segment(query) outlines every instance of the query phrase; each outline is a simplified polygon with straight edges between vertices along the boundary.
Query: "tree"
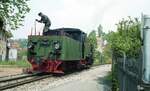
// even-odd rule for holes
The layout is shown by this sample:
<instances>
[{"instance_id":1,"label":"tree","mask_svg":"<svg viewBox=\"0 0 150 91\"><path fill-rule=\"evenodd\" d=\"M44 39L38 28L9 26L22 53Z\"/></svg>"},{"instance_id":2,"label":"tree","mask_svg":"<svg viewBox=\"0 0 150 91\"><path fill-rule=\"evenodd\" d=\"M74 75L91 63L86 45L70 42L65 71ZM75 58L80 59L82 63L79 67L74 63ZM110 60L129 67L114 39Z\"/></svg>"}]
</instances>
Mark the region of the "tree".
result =
<instances>
[{"instance_id":1,"label":"tree","mask_svg":"<svg viewBox=\"0 0 150 91\"><path fill-rule=\"evenodd\" d=\"M3 23L4 21L6 26L7 24L11 29L15 30L15 29L19 28L20 24L21 25L23 24L21 23L25 17L25 14L29 12L30 10L27 4L27 1L30 1L28 0L0 0L0 19L3 19Z\"/></svg>"},{"instance_id":2,"label":"tree","mask_svg":"<svg viewBox=\"0 0 150 91\"><path fill-rule=\"evenodd\" d=\"M93 47L93 54L94 60L94 64L99 64L98 60L96 60L98 56L97 54L96 47L97 49L97 44L96 31L94 30L90 32L88 36L88 40L89 44L91 44Z\"/></svg>"},{"instance_id":3,"label":"tree","mask_svg":"<svg viewBox=\"0 0 150 91\"><path fill-rule=\"evenodd\" d=\"M17 39L18 40L16 40L18 44L19 42L20 47L25 49L26 47L27 49L27 44L28 40L26 39Z\"/></svg>"},{"instance_id":4,"label":"tree","mask_svg":"<svg viewBox=\"0 0 150 91\"><path fill-rule=\"evenodd\" d=\"M117 24L117 32L111 32L107 34L107 38L108 42L109 43L114 54L118 56L122 56L124 52L128 57L138 57L141 49L141 44L140 29L140 21L139 23L138 19L134 18L136 19L131 19L129 16L129 18L125 20L126 19L124 19Z\"/></svg>"},{"instance_id":5,"label":"tree","mask_svg":"<svg viewBox=\"0 0 150 91\"><path fill-rule=\"evenodd\" d=\"M13 36L11 32L9 31L5 31L5 28L4 23L2 18L0 18L0 33L7 37L7 38L11 38Z\"/></svg>"},{"instance_id":6,"label":"tree","mask_svg":"<svg viewBox=\"0 0 150 91\"><path fill-rule=\"evenodd\" d=\"M97 29L98 31L98 37L101 37L102 35L102 31L103 33L102 28L101 24L100 24Z\"/></svg>"},{"instance_id":7,"label":"tree","mask_svg":"<svg viewBox=\"0 0 150 91\"><path fill-rule=\"evenodd\" d=\"M107 44L107 46L106 44L104 49L103 50L103 54L102 52L103 56L103 62L106 63L111 63L112 56L111 53L111 49L110 45Z\"/></svg>"},{"instance_id":8,"label":"tree","mask_svg":"<svg viewBox=\"0 0 150 91\"><path fill-rule=\"evenodd\" d=\"M97 44L96 31L93 30L93 31L89 33L88 38L89 43L93 45L95 51L96 47L97 49Z\"/></svg>"}]
</instances>

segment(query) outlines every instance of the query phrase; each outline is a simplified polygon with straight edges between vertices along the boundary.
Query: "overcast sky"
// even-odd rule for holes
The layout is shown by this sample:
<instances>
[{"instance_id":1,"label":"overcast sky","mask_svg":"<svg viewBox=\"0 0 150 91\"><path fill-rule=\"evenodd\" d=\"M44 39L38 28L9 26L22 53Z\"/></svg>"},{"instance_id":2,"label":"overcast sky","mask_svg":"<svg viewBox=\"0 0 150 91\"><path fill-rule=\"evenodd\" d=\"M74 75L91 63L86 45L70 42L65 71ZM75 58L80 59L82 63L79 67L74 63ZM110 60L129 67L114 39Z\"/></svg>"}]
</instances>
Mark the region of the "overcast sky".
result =
<instances>
[{"instance_id":1,"label":"overcast sky","mask_svg":"<svg viewBox=\"0 0 150 91\"><path fill-rule=\"evenodd\" d=\"M118 21L129 16L134 17L139 17L140 19L141 13L142 13L150 15L150 0L30 0L29 5L29 6L31 9L31 10L27 15L24 22L23 21L24 26L21 26L18 30L14 31L13 32L14 38L27 38L27 37L30 33L32 26L34 30L34 22L36 18L39 19L41 18L36 15L40 12L42 12L49 17L52 23L51 29L59 28L64 27L69 27L78 28L82 30L87 33L88 33L93 30L97 29L97 28L100 23L103 27L103 30L106 32L112 30L114 31L116 26L115 25ZM39 23L36 24L37 30L38 32L42 32L43 26L42 24L37 24Z\"/></svg>"}]
</instances>

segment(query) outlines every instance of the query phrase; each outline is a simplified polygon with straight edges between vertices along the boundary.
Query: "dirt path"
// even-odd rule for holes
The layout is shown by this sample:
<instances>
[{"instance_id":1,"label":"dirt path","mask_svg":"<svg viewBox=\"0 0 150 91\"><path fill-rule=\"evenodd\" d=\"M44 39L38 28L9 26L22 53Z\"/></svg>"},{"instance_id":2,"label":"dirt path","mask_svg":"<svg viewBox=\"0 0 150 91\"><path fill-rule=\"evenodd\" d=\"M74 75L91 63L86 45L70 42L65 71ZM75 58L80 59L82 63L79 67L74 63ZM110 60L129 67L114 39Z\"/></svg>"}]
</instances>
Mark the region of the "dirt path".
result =
<instances>
[{"instance_id":1,"label":"dirt path","mask_svg":"<svg viewBox=\"0 0 150 91\"><path fill-rule=\"evenodd\" d=\"M61 81L56 83L61 83L63 84L53 87L50 86L54 83L50 84L49 83L49 88L47 85L47 88L45 87L46 88L42 91L111 91L111 87L110 87L103 82L104 78L105 80L105 75L106 77L109 71L110 73L111 69L111 65L105 65L101 66L91 69L88 71L82 72L74 78L72 80L70 79L72 81L64 82L66 81L62 82Z\"/></svg>"},{"instance_id":2,"label":"dirt path","mask_svg":"<svg viewBox=\"0 0 150 91\"><path fill-rule=\"evenodd\" d=\"M5 67L0 67L0 77L5 76L18 74L22 73L22 68L15 67L14 69L14 67L10 68L9 66L9 68Z\"/></svg>"}]
</instances>

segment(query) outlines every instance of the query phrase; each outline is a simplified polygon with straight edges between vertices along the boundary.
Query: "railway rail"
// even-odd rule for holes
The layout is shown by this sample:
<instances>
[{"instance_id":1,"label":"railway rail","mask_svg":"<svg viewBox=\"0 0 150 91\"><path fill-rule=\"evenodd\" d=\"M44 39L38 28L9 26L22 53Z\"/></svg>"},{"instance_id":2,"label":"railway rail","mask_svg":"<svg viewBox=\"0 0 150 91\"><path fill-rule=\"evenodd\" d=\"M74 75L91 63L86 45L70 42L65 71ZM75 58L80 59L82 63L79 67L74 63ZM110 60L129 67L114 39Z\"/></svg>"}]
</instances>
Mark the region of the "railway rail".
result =
<instances>
[{"instance_id":1,"label":"railway rail","mask_svg":"<svg viewBox=\"0 0 150 91\"><path fill-rule=\"evenodd\" d=\"M23 73L19 74L11 75L1 76L0 75L0 79L9 77L13 77L22 75L26 75Z\"/></svg>"},{"instance_id":2,"label":"railway rail","mask_svg":"<svg viewBox=\"0 0 150 91\"><path fill-rule=\"evenodd\" d=\"M43 74L37 73L39 74L35 73L37 74L32 74L20 76L11 78L3 79L0 80L0 91L8 89L19 86L25 84L29 83L43 79L53 76L50 74Z\"/></svg>"},{"instance_id":3,"label":"railway rail","mask_svg":"<svg viewBox=\"0 0 150 91\"><path fill-rule=\"evenodd\" d=\"M46 74L37 73L33 74L20 74L12 75L1 77L0 78L0 91L12 88L23 85L29 83L43 79L50 77L53 77L58 76L60 75L50 74ZM92 66L91 69L93 69L97 67L98 66ZM76 74L81 71L76 71L78 72L73 72L73 75L74 74ZM66 75L72 74L72 72L71 73L69 73ZM85 69L88 70L90 69Z\"/></svg>"}]
</instances>

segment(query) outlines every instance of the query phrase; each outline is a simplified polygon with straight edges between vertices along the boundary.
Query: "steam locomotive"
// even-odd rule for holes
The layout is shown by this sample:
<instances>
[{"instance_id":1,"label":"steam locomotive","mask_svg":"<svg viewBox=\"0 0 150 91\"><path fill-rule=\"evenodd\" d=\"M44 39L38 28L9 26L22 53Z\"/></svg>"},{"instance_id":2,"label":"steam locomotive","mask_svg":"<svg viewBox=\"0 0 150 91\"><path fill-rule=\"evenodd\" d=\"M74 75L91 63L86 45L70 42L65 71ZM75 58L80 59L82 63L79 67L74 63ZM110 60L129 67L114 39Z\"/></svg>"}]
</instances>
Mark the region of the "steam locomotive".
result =
<instances>
[{"instance_id":1,"label":"steam locomotive","mask_svg":"<svg viewBox=\"0 0 150 91\"><path fill-rule=\"evenodd\" d=\"M87 38L87 34L80 30L81 29L71 28L57 28L59 29L48 30L50 31L46 32L42 35L29 35L28 38L28 48L27 57L29 62L32 66L32 71L37 72L60 73L62 74L68 71L80 69L84 68L89 67L93 64L93 49L92 44L89 43Z\"/></svg>"}]
</instances>

